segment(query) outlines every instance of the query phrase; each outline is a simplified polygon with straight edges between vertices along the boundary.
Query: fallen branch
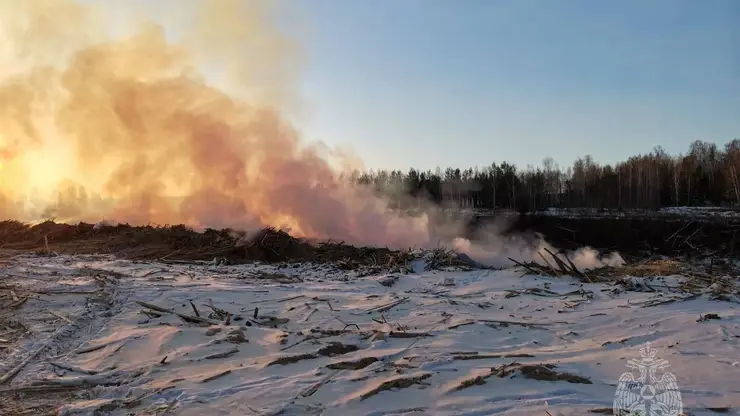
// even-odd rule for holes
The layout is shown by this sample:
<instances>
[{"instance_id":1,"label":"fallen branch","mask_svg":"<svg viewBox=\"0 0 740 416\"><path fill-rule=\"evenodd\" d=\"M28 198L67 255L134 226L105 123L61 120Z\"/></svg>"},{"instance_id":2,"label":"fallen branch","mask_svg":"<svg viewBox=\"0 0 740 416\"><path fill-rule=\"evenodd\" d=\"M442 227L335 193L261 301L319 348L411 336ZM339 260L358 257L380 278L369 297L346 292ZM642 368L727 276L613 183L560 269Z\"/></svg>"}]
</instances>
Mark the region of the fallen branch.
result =
<instances>
[{"instance_id":1,"label":"fallen branch","mask_svg":"<svg viewBox=\"0 0 740 416\"><path fill-rule=\"evenodd\" d=\"M538 254L546 264L549 268L554 270L554 268L551 264L544 256L541 251L538 251Z\"/></svg>"},{"instance_id":2,"label":"fallen branch","mask_svg":"<svg viewBox=\"0 0 740 416\"><path fill-rule=\"evenodd\" d=\"M199 359L197 359L197 361L213 359L226 358L239 352L239 348L234 347L230 349L225 351L212 354L203 357Z\"/></svg>"},{"instance_id":3,"label":"fallen branch","mask_svg":"<svg viewBox=\"0 0 740 416\"><path fill-rule=\"evenodd\" d=\"M100 344L85 348L82 348L75 351L75 353L79 355L91 352L97 351L115 343L119 342L119 340L114 340L112 341L111 341Z\"/></svg>"},{"instance_id":4,"label":"fallen branch","mask_svg":"<svg viewBox=\"0 0 740 416\"><path fill-rule=\"evenodd\" d=\"M567 322L538 323L534 322L513 321L503 320L477 319L477 322L480 322L494 324L499 324L505 326L511 325L529 327L549 326L555 324L567 324Z\"/></svg>"},{"instance_id":5,"label":"fallen branch","mask_svg":"<svg viewBox=\"0 0 740 416\"><path fill-rule=\"evenodd\" d=\"M391 309L396 306L401 304L409 300L409 297L404 297L404 298L393 301L386 304L380 305L373 308L367 310L366 313L381 312L385 312Z\"/></svg>"},{"instance_id":6,"label":"fallen branch","mask_svg":"<svg viewBox=\"0 0 740 416\"><path fill-rule=\"evenodd\" d=\"M272 302L276 302L280 303L296 299L303 297L305 297L305 295L295 295L297 296L292 296L284 298L276 299L266 299L252 302L253 304L264 303Z\"/></svg>"},{"instance_id":7,"label":"fallen branch","mask_svg":"<svg viewBox=\"0 0 740 416\"><path fill-rule=\"evenodd\" d=\"M652 299L645 302L641 305L642 308L651 307L668 304L676 302L680 302L692 300L697 298L701 296L701 292L696 294L693 294L688 296L682 297L673 298L665 299Z\"/></svg>"},{"instance_id":8,"label":"fallen branch","mask_svg":"<svg viewBox=\"0 0 740 416\"><path fill-rule=\"evenodd\" d=\"M431 334L426 332L425 333L403 332L395 331L391 331L386 334L389 338L417 338L428 337L432 336Z\"/></svg>"},{"instance_id":9,"label":"fallen branch","mask_svg":"<svg viewBox=\"0 0 740 416\"><path fill-rule=\"evenodd\" d=\"M312 395L322 386L327 383L333 378L343 371L341 370L335 371L329 374L325 377L316 383L311 386L300 394L303 397L308 397Z\"/></svg>"},{"instance_id":10,"label":"fallen branch","mask_svg":"<svg viewBox=\"0 0 740 416\"><path fill-rule=\"evenodd\" d=\"M502 354L480 354L477 352L471 352L469 353L460 353L452 356L452 360L478 360L489 359L512 358L533 358L534 355L524 353Z\"/></svg>"},{"instance_id":11,"label":"fallen branch","mask_svg":"<svg viewBox=\"0 0 740 416\"><path fill-rule=\"evenodd\" d=\"M7 306L7 308L11 308L10 309L20 306L25 303L28 299L28 297L23 297Z\"/></svg>"},{"instance_id":12,"label":"fallen branch","mask_svg":"<svg viewBox=\"0 0 740 416\"><path fill-rule=\"evenodd\" d=\"M339 370L346 369L357 370L365 368L374 363L379 361L379 359L375 357L364 357L359 359L351 361L342 361L329 364L325 367L332 369Z\"/></svg>"},{"instance_id":13,"label":"fallen branch","mask_svg":"<svg viewBox=\"0 0 740 416\"><path fill-rule=\"evenodd\" d=\"M206 383L214 380L226 375L230 374L233 370L228 370L221 372L207 377L201 380L201 383Z\"/></svg>"},{"instance_id":14,"label":"fallen branch","mask_svg":"<svg viewBox=\"0 0 740 416\"><path fill-rule=\"evenodd\" d=\"M74 322L68 318L62 315L50 310L49 313L54 316L65 321L70 324L73 324Z\"/></svg>"},{"instance_id":15,"label":"fallen branch","mask_svg":"<svg viewBox=\"0 0 740 416\"><path fill-rule=\"evenodd\" d=\"M147 371L144 369L138 369L132 372L127 372L121 371L101 373L94 375L70 378L43 379L30 383L29 386L49 386L84 387L120 385L126 381L140 376Z\"/></svg>"},{"instance_id":16,"label":"fallen branch","mask_svg":"<svg viewBox=\"0 0 740 416\"><path fill-rule=\"evenodd\" d=\"M191 300L190 303L190 304L194 312L196 317L200 317L200 314L195 305Z\"/></svg>"},{"instance_id":17,"label":"fallen branch","mask_svg":"<svg viewBox=\"0 0 740 416\"><path fill-rule=\"evenodd\" d=\"M78 373L91 375L95 375L99 374L103 372L108 372L113 370L117 367L113 366L99 371L97 370L90 370L68 364L50 361L49 364L55 367L66 370Z\"/></svg>"},{"instance_id":18,"label":"fallen branch","mask_svg":"<svg viewBox=\"0 0 740 416\"><path fill-rule=\"evenodd\" d=\"M509 260L513 262L517 265L526 269L532 273L533 274L537 275L541 275L542 273L525 264L522 263L510 257L508 257Z\"/></svg>"},{"instance_id":19,"label":"fallen branch","mask_svg":"<svg viewBox=\"0 0 740 416\"><path fill-rule=\"evenodd\" d=\"M584 277L582 273L576 268L567 256L565 257L571 265L570 267L561 259L555 254L547 248L543 249L553 258L560 268L563 274L574 274L580 277Z\"/></svg>"},{"instance_id":20,"label":"fallen branch","mask_svg":"<svg viewBox=\"0 0 740 416\"><path fill-rule=\"evenodd\" d=\"M16 375L32 360L37 356L45 349L49 346L46 344L36 350L20 363L2 376L0 379L0 384L2 384L13 378Z\"/></svg>"},{"instance_id":21,"label":"fallen branch","mask_svg":"<svg viewBox=\"0 0 740 416\"><path fill-rule=\"evenodd\" d=\"M386 390L407 388L415 384L421 384L422 381L432 376L432 373L421 373L414 376L398 376L389 378L383 381L371 388L367 390L360 395L360 401L364 400Z\"/></svg>"},{"instance_id":22,"label":"fallen branch","mask_svg":"<svg viewBox=\"0 0 740 416\"><path fill-rule=\"evenodd\" d=\"M207 318L184 314L176 312L176 311L141 301L136 301L137 304L143 307L154 310L159 312L173 314L179 317L187 322L194 323L203 323L211 325L220 325L222 322Z\"/></svg>"}]
</instances>

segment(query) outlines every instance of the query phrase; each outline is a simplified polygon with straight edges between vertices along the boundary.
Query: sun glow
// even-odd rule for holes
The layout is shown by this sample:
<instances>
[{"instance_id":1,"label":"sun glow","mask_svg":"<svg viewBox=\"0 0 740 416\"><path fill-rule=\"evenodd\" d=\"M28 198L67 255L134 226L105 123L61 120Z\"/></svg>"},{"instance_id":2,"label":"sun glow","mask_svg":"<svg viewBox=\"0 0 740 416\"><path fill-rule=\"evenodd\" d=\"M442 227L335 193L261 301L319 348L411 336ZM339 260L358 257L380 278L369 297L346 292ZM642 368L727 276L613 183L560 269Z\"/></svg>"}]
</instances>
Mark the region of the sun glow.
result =
<instances>
[{"instance_id":1,"label":"sun glow","mask_svg":"<svg viewBox=\"0 0 740 416\"><path fill-rule=\"evenodd\" d=\"M139 224L185 224L197 227L255 229L270 226L289 228L294 235L342 240L351 243L410 246L425 244L428 234L426 219L396 216L371 190L342 183L337 170L324 157L333 152L321 146L307 146L279 110L293 103L301 53L297 42L283 34L274 23L272 2L260 0L201 0L186 3L191 10L174 33L158 22L120 19L106 23L121 13L94 13L95 9L70 0L32 1L0 0L0 68L14 68L0 74L0 129L5 147L0 185L0 214L7 218L53 218L69 221L98 221L102 219ZM214 72L221 74L218 89L202 74ZM99 29L109 24L118 28L116 36ZM345 167L355 162L335 151ZM97 3L95 7L114 7L109 3Z\"/></svg>"}]
</instances>

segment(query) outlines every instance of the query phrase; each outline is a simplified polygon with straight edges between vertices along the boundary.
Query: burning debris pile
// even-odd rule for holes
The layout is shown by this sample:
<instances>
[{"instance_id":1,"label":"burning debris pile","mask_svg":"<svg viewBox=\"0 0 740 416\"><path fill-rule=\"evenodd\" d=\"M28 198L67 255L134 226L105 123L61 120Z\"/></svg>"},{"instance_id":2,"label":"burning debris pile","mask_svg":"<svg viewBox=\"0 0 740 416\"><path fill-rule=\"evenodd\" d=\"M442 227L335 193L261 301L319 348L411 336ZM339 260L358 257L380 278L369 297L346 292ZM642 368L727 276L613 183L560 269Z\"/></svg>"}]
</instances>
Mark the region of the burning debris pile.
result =
<instances>
[{"instance_id":1,"label":"burning debris pile","mask_svg":"<svg viewBox=\"0 0 740 416\"><path fill-rule=\"evenodd\" d=\"M72 225L48 221L34 225L25 224L17 221L1 221L0 226L0 257L22 252L33 252L39 255L111 254L123 259L156 261L166 263L213 262L217 264L237 264L257 262L272 264L279 263L298 263L331 264L343 271L356 271L360 277L376 273L395 272L407 273L413 270L412 263L416 260L422 260L424 270L467 270L489 268L486 264L479 263L464 253L442 247L428 250L392 249L385 247L358 247L333 240L323 241L294 237L285 231L267 227L250 234L227 229L219 230L207 229L201 233L183 225L169 226L96 225L85 223Z\"/></svg>"},{"instance_id":2,"label":"burning debris pile","mask_svg":"<svg viewBox=\"0 0 740 416\"><path fill-rule=\"evenodd\" d=\"M319 263L335 263L345 270L352 270L365 266L374 266L390 268L403 265L412 260L411 252L407 251L392 250L387 248L371 247L355 247L342 242L326 241L320 242L306 239L294 238L284 231L269 227L261 230L253 237L247 241L237 244L243 244L244 258L248 260L255 260L267 262L284 262L307 261Z\"/></svg>"},{"instance_id":3,"label":"burning debris pile","mask_svg":"<svg viewBox=\"0 0 740 416\"><path fill-rule=\"evenodd\" d=\"M246 263L287 264L303 263L329 264L342 271L353 271L359 277L383 273L407 273L415 271L414 262L419 260L419 270L466 270L492 268L473 259L463 252L442 248L430 250L396 250L385 247L358 247L336 241L323 241L294 237L285 231L267 227L253 233L237 232L229 229L197 231L182 225L164 226L97 225L82 223L71 225L48 221L34 225L25 224L15 221L2 221L0 225L0 256L5 257L24 252L32 252L39 255L109 254L123 259L175 263L189 263L242 264ZM578 267L573 256L565 252L556 252L545 247L537 253L539 261L524 261L509 257L512 264L523 269L526 274L552 277L571 276L585 283L603 283L630 284L631 279L664 276L690 276L685 292L707 289L710 285L718 293L729 293L737 287L731 281L737 272L730 263L712 259L708 262L700 263L678 259L652 258L617 266Z\"/></svg>"},{"instance_id":4,"label":"burning debris pile","mask_svg":"<svg viewBox=\"0 0 740 416\"><path fill-rule=\"evenodd\" d=\"M536 275L553 276L571 275L580 277L589 282L590 278L583 272L577 268L570 258L566 255L559 256L553 253L550 249L544 248L543 250L553 259L553 264L543 255L541 251L538 253L544 264L533 262L523 263L509 257L510 261ZM553 266L554 263L557 267Z\"/></svg>"},{"instance_id":5,"label":"burning debris pile","mask_svg":"<svg viewBox=\"0 0 740 416\"><path fill-rule=\"evenodd\" d=\"M606 266L584 270L577 268L565 252L557 254L546 248L547 256L539 252L542 262L520 262L511 258L509 259L519 267L525 269L525 274L553 277L572 276L584 283L610 283L618 286L617 291L653 292L657 293L666 288L680 296L676 299L670 298L668 302L691 299L701 293L709 293L714 300L740 300L740 288L737 277L740 270L731 262L712 259L708 262L700 263L668 258L651 258L618 267ZM654 288L649 282L654 279L680 275L684 279L678 286L670 287L663 285Z\"/></svg>"},{"instance_id":6,"label":"burning debris pile","mask_svg":"<svg viewBox=\"0 0 740 416\"><path fill-rule=\"evenodd\" d=\"M227 229L221 230L208 229L201 233L184 226L144 226L138 227L122 224L114 226L100 226L84 223L74 225L62 224L48 221L35 225L24 224L16 221L2 221L0 225L0 245L6 253L29 251L44 255L73 254L112 254L122 258L136 260L152 260L170 263L201 261L213 261L236 264L249 262L280 263L310 262L323 264L333 263L343 270L367 269L368 273L391 270L398 271L408 271L413 260L421 255L410 250L393 250L382 247L357 247L334 241L317 241L294 237L284 231L269 227L260 230L252 235ZM473 263L449 250L437 249L426 255L430 257L428 267L438 268L449 267L470 267Z\"/></svg>"},{"instance_id":7,"label":"burning debris pile","mask_svg":"<svg viewBox=\"0 0 740 416\"><path fill-rule=\"evenodd\" d=\"M237 249L234 238L226 231L207 230L203 233L198 233L184 226L156 226L134 227L128 225L106 226L99 227L92 224L80 223L76 225L65 224L48 221L35 225L24 224L16 221L3 221L0 225L0 242L4 250L27 251L35 251L39 254L53 255L58 254L114 254L122 258L137 259L158 259L162 260L184 258L191 260L204 260L219 256L232 257Z\"/></svg>"}]
</instances>

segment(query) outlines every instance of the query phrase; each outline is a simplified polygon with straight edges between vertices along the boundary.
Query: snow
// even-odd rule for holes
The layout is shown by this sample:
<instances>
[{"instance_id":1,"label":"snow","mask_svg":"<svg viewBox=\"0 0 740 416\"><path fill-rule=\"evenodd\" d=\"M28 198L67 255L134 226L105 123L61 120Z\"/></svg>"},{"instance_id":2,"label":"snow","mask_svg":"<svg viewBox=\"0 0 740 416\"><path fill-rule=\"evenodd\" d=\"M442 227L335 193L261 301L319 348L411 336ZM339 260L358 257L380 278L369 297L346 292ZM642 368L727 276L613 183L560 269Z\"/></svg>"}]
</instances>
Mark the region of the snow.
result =
<instances>
[{"instance_id":1,"label":"snow","mask_svg":"<svg viewBox=\"0 0 740 416\"><path fill-rule=\"evenodd\" d=\"M713 414L708 408L740 409L740 353L740 320L737 303L710 300L706 294L687 301L672 290L683 278L671 275L649 282L656 292L619 291L612 285L583 283L567 277L521 276L522 269L458 271L427 271L415 264L414 273L361 277L329 267L309 264L279 267L268 265L169 264L120 260L106 256L72 256L38 257L24 254L7 261L0 276L2 287L14 286L17 296L31 295L13 316L25 325L29 334L0 351L1 376L41 347L45 348L8 383L14 389L38 383L78 384L84 379L89 385L60 408L59 414L136 414L221 415L480 415L585 414L594 409L611 409L620 375L628 370L626 360L640 357L639 350L648 341L671 366L667 369L677 377L685 411L693 415ZM461 382L489 374L491 367L509 363L557 365L556 370L588 378L592 384L492 376L483 383L458 390ZM193 316L193 304L203 318L221 320L210 306L229 312L230 325L200 326L166 313L147 316L138 301ZM528 354L532 357L461 359L470 354ZM364 360L365 368L333 370L326 365ZM380 385L402 379L407 385L372 394ZM722 318L697 322L699 316L714 312ZM339 355L328 356L325 348L333 341ZM249 342L238 342L240 332Z\"/></svg>"},{"instance_id":2,"label":"snow","mask_svg":"<svg viewBox=\"0 0 740 416\"><path fill-rule=\"evenodd\" d=\"M601 217L606 218L651 218L655 217L660 218L682 218L705 219L735 219L740 218L740 210L736 208L710 207L693 207L682 206L678 207L665 207L658 210L607 210L583 208L556 208L552 207L545 210L528 214L533 215L551 216L565 218Z\"/></svg>"}]
</instances>

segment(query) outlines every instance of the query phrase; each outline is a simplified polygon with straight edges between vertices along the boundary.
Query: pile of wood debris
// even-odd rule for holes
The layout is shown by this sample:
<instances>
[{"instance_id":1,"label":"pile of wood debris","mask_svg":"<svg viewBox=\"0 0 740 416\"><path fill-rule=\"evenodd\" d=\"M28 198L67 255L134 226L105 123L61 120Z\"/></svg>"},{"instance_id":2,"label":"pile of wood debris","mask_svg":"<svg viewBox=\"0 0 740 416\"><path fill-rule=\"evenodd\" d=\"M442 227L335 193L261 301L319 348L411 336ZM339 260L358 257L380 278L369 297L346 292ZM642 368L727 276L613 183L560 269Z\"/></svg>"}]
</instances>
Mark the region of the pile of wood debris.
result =
<instances>
[{"instance_id":1,"label":"pile of wood debris","mask_svg":"<svg viewBox=\"0 0 740 416\"><path fill-rule=\"evenodd\" d=\"M0 254L16 254L20 252L32 252L43 255L72 254L112 254L122 258L137 260L152 260L172 263L216 260L220 263L236 264L255 261L267 263L295 262L332 263L344 270L361 270L364 275L388 270L402 272L411 270L411 262L419 256L410 250L393 250L382 247L357 247L334 241L315 241L294 237L284 231L269 227L250 235L229 229L219 230L209 229L199 232L184 226L146 226L136 227L128 225L104 226L82 223L75 225L64 224L47 221L33 226L15 221L2 221L0 225ZM454 251L440 249L433 251L427 268L452 267L471 267L472 263L457 255Z\"/></svg>"},{"instance_id":2,"label":"pile of wood debris","mask_svg":"<svg viewBox=\"0 0 740 416\"><path fill-rule=\"evenodd\" d=\"M669 287L670 291L685 295L694 296L700 293L708 293L714 300L740 300L740 272L731 261L714 261L698 263L680 259L660 258L652 258L616 267L609 266L586 270L577 268L566 253L555 253L545 248L546 257L542 252L539 253L542 263L534 262L519 262L510 258L512 262L526 270L525 274L555 277L562 276L572 276L586 283L611 283L631 291L659 292L658 288L652 287L648 282L651 278L680 277L680 285L673 287ZM664 283L660 288L665 289Z\"/></svg>"}]
</instances>

